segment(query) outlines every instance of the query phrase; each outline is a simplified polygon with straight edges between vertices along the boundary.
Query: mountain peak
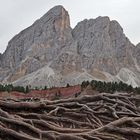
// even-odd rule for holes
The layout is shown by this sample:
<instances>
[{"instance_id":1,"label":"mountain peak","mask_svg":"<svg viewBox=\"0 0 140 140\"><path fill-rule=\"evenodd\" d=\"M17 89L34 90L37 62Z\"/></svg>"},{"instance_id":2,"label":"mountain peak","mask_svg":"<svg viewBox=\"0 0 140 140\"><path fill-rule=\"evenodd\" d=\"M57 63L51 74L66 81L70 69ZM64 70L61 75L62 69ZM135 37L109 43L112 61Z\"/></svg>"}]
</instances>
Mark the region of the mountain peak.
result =
<instances>
[{"instance_id":1,"label":"mountain peak","mask_svg":"<svg viewBox=\"0 0 140 140\"><path fill-rule=\"evenodd\" d=\"M67 12L65 8L61 5L59 5L52 7L48 12L48 13L51 12L55 13L56 15L60 13L62 12L60 11L64 11Z\"/></svg>"},{"instance_id":2,"label":"mountain peak","mask_svg":"<svg viewBox=\"0 0 140 140\"><path fill-rule=\"evenodd\" d=\"M0 81L4 83L13 82L18 85L24 85L41 86L46 83L49 86L65 86L66 82L72 85L77 84L85 80L90 80L94 79L108 81L116 81L120 80L127 83L133 83L129 81L135 81L132 85L140 85L140 80L133 77L139 77L140 67L140 47L134 47L132 43L128 40L123 31L123 29L118 22L114 20L110 20L108 16L100 16L94 19L86 19L78 23L73 30L70 26L70 21L68 13L63 6L59 5L52 8L43 16L32 25L15 36L10 42L4 54L2 55L0 65L2 67L2 71L0 73ZM124 75L124 69L131 77L127 79L125 78L129 76Z\"/></svg>"},{"instance_id":3,"label":"mountain peak","mask_svg":"<svg viewBox=\"0 0 140 140\"><path fill-rule=\"evenodd\" d=\"M140 47L140 43L139 42L136 46L136 47Z\"/></svg>"},{"instance_id":4,"label":"mountain peak","mask_svg":"<svg viewBox=\"0 0 140 140\"><path fill-rule=\"evenodd\" d=\"M55 24L59 24L59 26L68 27L70 27L70 20L69 15L65 8L63 6L59 5L57 6L56 6L52 8L42 17L41 17L39 21L46 23L46 22L51 21L54 23L54 22L58 22Z\"/></svg>"}]
</instances>

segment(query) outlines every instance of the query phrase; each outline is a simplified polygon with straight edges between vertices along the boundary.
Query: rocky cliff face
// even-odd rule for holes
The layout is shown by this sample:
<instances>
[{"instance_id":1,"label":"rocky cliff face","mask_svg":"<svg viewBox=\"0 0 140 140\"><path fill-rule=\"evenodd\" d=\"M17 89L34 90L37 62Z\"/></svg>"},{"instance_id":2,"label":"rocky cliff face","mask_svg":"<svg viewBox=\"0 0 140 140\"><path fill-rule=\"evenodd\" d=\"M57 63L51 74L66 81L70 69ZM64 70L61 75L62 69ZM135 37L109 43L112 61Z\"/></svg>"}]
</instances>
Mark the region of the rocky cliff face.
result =
<instances>
[{"instance_id":1,"label":"rocky cliff face","mask_svg":"<svg viewBox=\"0 0 140 140\"><path fill-rule=\"evenodd\" d=\"M135 59L135 65L137 65L137 69L140 73L140 43L137 45L136 46L134 49L134 51L133 55Z\"/></svg>"},{"instance_id":2,"label":"rocky cliff face","mask_svg":"<svg viewBox=\"0 0 140 140\"><path fill-rule=\"evenodd\" d=\"M78 24L73 31L73 35L78 44L79 52L83 61L83 65L81 66L86 69L91 70L91 72L97 69L98 70L107 72L113 75L116 75L123 66L128 67L133 67L133 59L131 55L131 50L133 46L130 42L125 36L123 32L123 30L117 21L110 21L108 17L98 17L97 19L85 20Z\"/></svg>"},{"instance_id":3,"label":"rocky cliff face","mask_svg":"<svg viewBox=\"0 0 140 140\"><path fill-rule=\"evenodd\" d=\"M5 52L0 56L1 62L0 67L1 65L0 77L1 75L1 82L8 82L23 85L30 84L33 86L45 85L52 86L64 86L67 84L65 83L76 84L80 83L84 80L93 80L91 79L110 81L116 81L121 80L125 82L134 86L140 86L140 77L138 77L140 70L140 45L135 46L130 42L123 32L123 30L117 21L112 21L107 17L99 17L95 19L86 20L79 22L75 28L71 29L70 25L70 21L68 13L62 6L57 6L53 8L31 26L21 32L12 39L9 43Z\"/></svg>"},{"instance_id":4,"label":"rocky cliff face","mask_svg":"<svg viewBox=\"0 0 140 140\"><path fill-rule=\"evenodd\" d=\"M3 53L3 58L2 60L4 69L6 67L12 70L14 70L14 74L12 71L12 75L10 74L8 78L8 81L13 81L19 78L20 77L33 72L44 66L53 60L54 56L57 56L65 45L69 43L72 38L71 33L71 29L70 25L69 16L67 12L64 8L60 6L57 6L53 8L46 14L41 18L34 23L33 25L21 32L17 35L10 41L6 50L4 54Z\"/></svg>"}]
</instances>

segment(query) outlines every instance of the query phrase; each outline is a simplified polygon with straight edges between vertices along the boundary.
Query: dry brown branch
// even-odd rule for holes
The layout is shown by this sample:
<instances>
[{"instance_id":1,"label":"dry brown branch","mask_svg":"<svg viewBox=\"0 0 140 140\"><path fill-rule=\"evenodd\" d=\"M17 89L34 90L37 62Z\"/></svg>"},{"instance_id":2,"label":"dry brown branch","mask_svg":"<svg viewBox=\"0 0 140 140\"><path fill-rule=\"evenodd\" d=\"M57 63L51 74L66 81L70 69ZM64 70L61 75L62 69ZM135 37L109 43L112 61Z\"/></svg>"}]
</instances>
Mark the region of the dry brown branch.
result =
<instances>
[{"instance_id":1,"label":"dry brown branch","mask_svg":"<svg viewBox=\"0 0 140 140\"><path fill-rule=\"evenodd\" d=\"M80 96L79 98L61 99L62 100L48 101L48 100L36 102L30 102L7 100L0 100L0 139L5 140L138 140L140 137L140 100L138 95L132 94L111 94L103 93L101 94Z\"/></svg>"}]
</instances>

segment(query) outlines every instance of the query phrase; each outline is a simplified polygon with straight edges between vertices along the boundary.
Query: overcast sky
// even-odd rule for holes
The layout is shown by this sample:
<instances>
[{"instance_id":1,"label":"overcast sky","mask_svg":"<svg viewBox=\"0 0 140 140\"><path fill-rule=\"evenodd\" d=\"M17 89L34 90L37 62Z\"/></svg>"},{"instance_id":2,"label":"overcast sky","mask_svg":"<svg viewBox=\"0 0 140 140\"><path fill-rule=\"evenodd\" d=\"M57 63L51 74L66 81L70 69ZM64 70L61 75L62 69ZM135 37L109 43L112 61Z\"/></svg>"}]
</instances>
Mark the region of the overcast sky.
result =
<instances>
[{"instance_id":1,"label":"overcast sky","mask_svg":"<svg viewBox=\"0 0 140 140\"><path fill-rule=\"evenodd\" d=\"M25 28L29 26L36 20L42 16L51 8L56 5L63 5L69 13L70 15L71 22L71 26L73 27L80 21L86 18L88 19L91 18L95 18L99 16L109 16L112 20L116 20L120 23L124 30L124 32L128 38L129 38L132 43L137 44L140 40L140 8L140 0L0 0L0 52L3 52L6 48L9 40L15 35Z\"/></svg>"}]
</instances>

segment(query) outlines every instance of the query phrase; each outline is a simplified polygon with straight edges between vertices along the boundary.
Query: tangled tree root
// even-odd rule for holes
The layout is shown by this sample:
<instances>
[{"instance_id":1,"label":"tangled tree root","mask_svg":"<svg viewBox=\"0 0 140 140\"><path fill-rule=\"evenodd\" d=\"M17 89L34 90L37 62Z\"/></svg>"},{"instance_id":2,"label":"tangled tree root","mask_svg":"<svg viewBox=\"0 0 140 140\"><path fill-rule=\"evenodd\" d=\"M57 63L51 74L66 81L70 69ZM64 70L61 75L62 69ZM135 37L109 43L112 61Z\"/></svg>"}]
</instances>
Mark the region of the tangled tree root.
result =
<instances>
[{"instance_id":1,"label":"tangled tree root","mask_svg":"<svg viewBox=\"0 0 140 140\"><path fill-rule=\"evenodd\" d=\"M140 140L140 96L132 94L111 94L104 93L100 94L91 96L87 95L82 97L77 98L73 98L53 101L48 101L48 100L36 102L18 102L13 100L9 101L0 100L0 139L5 140Z\"/></svg>"}]
</instances>

